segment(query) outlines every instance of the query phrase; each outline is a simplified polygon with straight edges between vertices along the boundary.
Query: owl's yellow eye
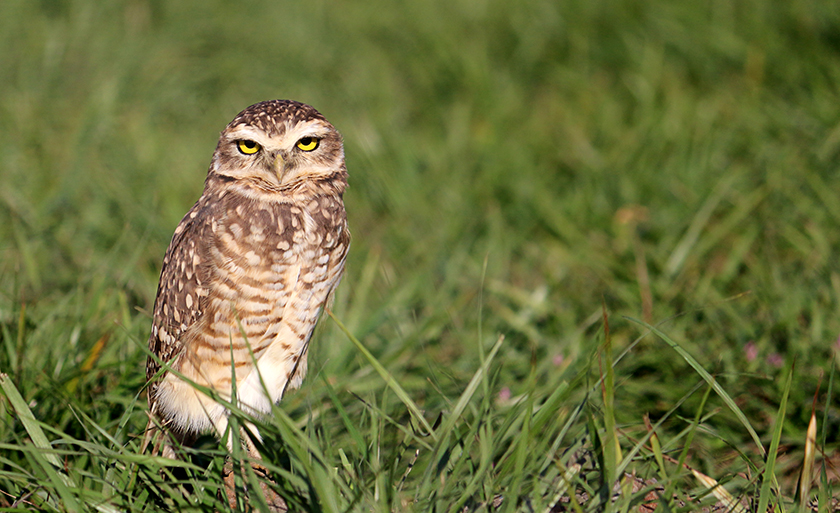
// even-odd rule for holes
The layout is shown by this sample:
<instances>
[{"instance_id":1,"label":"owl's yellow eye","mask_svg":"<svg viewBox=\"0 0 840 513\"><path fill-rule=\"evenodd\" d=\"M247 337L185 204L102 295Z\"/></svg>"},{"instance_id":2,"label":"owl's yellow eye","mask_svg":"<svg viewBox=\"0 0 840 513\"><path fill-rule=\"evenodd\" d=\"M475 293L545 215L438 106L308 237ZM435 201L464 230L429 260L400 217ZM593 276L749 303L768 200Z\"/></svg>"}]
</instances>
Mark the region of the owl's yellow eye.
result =
<instances>
[{"instance_id":1,"label":"owl's yellow eye","mask_svg":"<svg viewBox=\"0 0 840 513\"><path fill-rule=\"evenodd\" d=\"M237 144L239 151L244 154L248 155L252 155L258 152L262 148L259 144L254 141L248 140L240 140Z\"/></svg>"},{"instance_id":2,"label":"owl's yellow eye","mask_svg":"<svg viewBox=\"0 0 840 513\"><path fill-rule=\"evenodd\" d=\"M318 138L312 137L303 137L297 142L296 146L300 149L307 152L315 150L318 146L320 141Z\"/></svg>"}]
</instances>

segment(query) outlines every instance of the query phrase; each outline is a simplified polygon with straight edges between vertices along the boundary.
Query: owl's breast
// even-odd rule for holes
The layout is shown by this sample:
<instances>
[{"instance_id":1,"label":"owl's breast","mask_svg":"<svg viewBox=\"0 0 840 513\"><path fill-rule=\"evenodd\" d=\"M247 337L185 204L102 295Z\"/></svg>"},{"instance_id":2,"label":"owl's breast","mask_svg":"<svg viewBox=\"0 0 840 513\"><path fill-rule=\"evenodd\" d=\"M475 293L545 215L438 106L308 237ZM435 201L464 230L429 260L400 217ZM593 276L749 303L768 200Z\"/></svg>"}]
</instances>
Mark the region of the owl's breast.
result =
<instances>
[{"instance_id":1,"label":"owl's breast","mask_svg":"<svg viewBox=\"0 0 840 513\"><path fill-rule=\"evenodd\" d=\"M204 319L197 327L183 354L179 370L189 378L224 393L230 390L234 378L242 394L249 387L244 382L256 367L271 392L260 405L276 401L289 381L296 387L305 372L306 346L326 301L342 276L349 240L343 208L339 199L325 197L298 204L252 205L241 204L233 207L212 226L214 240L209 250L210 272ZM262 387L258 379L252 388Z\"/></svg>"}]
</instances>

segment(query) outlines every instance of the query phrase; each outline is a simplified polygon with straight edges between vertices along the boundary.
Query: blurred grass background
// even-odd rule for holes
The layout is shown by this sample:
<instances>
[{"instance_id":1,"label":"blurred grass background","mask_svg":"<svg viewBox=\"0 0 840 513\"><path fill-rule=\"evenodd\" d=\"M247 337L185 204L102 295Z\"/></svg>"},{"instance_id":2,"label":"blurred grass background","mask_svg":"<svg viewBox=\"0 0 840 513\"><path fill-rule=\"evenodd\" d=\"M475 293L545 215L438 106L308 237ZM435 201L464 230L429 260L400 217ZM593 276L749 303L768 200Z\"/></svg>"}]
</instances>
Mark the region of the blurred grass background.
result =
<instances>
[{"instance_id":1,"label":"blurred grass background","mask_svg":"<svg viewBox=\"0 0 840 513\"><path fill-rule=\"evenodd\" d=\"M81 498L122 509L162 507L130 487L112 498L100 492L109 464L90 447L135 451L143 425L145 344L162 256L175 226L199 195L218 133L237 112L257 101L283 97L311 103L344 134L351 187L345 196L354 242L334 313L391 373L431 422L450 411L499 333L507 336L471 410L478 424L499 427L568 385L554 429L542 433L551 451L513 468L526 476L523 485L505 463L506 444L449 480L464 483L480 473L483 484L459 503L468 485L445 485L427 498L429 474L442 481L452 467L434 469L434 451L420 450L416 468L400 481L416 448L382 414L413 428L404 406L332 320L322 322L305 385L280 407L322 445L331 468L341 468L337 447L355 464L351 489L391 487L389 493L361 494L341 510L478 507L500 494L509 508L549 500L558 483L546 477L543 459L569 466L571 446L587 444L598 424L568 415L581 405L600 411L602 304L607 307L613 352L630 351L616 365L614 413L626 451L641 437L642 416L667 417L661 433L681 434L703 401L702 377L659 339L626 317L658 325L716 377L767 446L782 398L785 372L795 361L777 468L782 498L792 499L815 392L826 468L823 494L834 489L840 430L836 382L827 382L840 352L840 180L840 3L824 0L714 2L567 0L461 0L412 2L183 2L69 0L0 2L0 371L7 373L57 446L64 440L66 471L92 490ZM713 414L690 443L688 463L746 495L760 480L761 455L742 426L714 393L702 407ZM27 450L28 433L6 403L0 421L0 505L10 508L42 479ZM303 509L330 510L315 491L297 491ZM341 419L339 404L368 431L353 433ZM640 457L636 469L642 475L650 460ZM511 443L537 440L512 433ZM45 499L39 507L70 508Z\"/></svg>"}]
</instances>

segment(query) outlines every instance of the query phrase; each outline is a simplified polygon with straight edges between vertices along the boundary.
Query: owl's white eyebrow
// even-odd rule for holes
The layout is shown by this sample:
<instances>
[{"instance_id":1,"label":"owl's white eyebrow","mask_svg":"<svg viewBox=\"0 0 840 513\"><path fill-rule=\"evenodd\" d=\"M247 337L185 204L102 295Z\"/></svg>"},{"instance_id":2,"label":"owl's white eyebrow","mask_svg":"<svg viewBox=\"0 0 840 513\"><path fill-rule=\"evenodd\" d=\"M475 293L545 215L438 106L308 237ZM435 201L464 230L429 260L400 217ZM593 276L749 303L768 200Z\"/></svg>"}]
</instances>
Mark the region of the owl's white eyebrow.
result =
<instances>
[{"instance_id":1,"label":"owl's white eyebrow","mask_svg":"<svg viewBox=\"0 0 840 513\"><path fill-rule=\"evenodd\" d=\"M322 131L314 131L310 129L308 130L294 131L287 133L283 136L285 143L292 147L296 144L302 139L307 138L307 137L316 139L321 140L325 138L327 134Z\"/></svg>"},{"instance_id":2,"label":"owl's white eyebrow","mask_svg":"<svg viewBox=\"0 0 840 513\"><path fill-rule=\"evenodd\" d=\"M253 130L249 128L245 127L245 128L238 129L231 132L230 135L234 140L241 140L245 139L250 140L258 140L263 138L262 133L258 131Z\"/></svg>"}]
</instances>

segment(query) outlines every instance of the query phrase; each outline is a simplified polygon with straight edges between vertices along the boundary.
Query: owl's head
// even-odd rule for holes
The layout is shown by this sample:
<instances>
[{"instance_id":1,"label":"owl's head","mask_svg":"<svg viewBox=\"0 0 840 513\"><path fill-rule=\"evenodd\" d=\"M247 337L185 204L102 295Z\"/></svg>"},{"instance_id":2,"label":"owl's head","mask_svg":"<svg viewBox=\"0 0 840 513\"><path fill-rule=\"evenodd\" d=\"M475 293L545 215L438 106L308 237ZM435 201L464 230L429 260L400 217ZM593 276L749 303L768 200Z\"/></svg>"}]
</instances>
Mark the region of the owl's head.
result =
<instances>
[{"instance_id":1,"label":"owl's head","mask_svg":"<svg viewBox=\"0 0 840 513\"><path fill-rule=\"evenodd\" d=\"M346 180L346 172L342 139L337 130L313 107L299 102L288 100L272 100L258 103L249 107L237 115L222 132L210 168L210 174L237 181L268 191L284 191L293 189L309 181Z\"/></svg>"}]
</instances>

